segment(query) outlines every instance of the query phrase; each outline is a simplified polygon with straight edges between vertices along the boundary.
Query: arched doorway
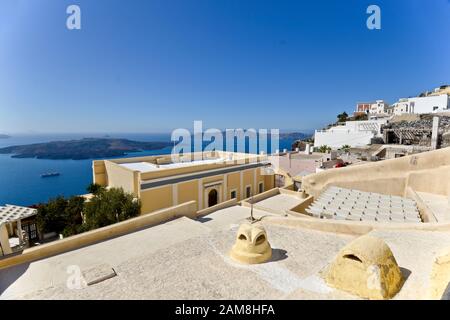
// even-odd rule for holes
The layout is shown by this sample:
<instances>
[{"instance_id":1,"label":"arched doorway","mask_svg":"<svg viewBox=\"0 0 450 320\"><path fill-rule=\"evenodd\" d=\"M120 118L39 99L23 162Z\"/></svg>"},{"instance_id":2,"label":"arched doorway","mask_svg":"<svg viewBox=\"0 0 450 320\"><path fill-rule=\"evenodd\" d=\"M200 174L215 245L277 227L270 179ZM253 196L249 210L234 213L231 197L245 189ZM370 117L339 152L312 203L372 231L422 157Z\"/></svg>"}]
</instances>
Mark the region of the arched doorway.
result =
<instances>
[{"instance_id":1,"label":"arched doorway","mask_svg":"<svg viewBox=\"0 0 450 320\"><path fill-rule=\"evenodd\" d=\"M216 189L212 189L208 194L208 207L210 207L216 205L218 202L218 194Z\"/></svg>"}]
</instances>

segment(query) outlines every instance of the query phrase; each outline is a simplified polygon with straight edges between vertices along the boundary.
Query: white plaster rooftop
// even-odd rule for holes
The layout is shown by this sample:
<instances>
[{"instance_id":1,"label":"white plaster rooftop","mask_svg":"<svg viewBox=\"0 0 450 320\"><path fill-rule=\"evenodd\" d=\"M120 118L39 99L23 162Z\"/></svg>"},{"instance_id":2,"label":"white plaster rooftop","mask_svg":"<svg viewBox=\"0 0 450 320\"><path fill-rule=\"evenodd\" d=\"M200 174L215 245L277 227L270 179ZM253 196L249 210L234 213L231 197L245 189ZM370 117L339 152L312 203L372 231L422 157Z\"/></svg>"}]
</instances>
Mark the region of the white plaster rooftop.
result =
<instances>
[{"instance_id":1,"label":"white plaster rooftop","mask_svg":"<svg viewBox=\"0 0 450 320\"><path fill-rule=\"evenodd\" d=\"M133 163L124 163L119 165L121 166L134 171L138 171L142 173L154 171L158 170L158 167L154 164L147 162L137 162Z\"/></svg>"},{"instance_id":2,"label":"white plaster rooftop","mask_svg":"<svg viewBox=\"0 0 450 320\"><path fill-rule=\"evenodd\" d=\"M12 205L7 205L5 206L0 206L0 224L5 223L13 222L22 219L32 216L37 214L37 210L31 208Z\"/></svg>"},{"instance_id":3,"label":"white plaster rooftop","mask_svg":"<svg viewBox=\"0 0 450 320\"><path fill-rule=\"evenodd\" d=\"M118 165L134 171L139 171L142 173L161 170L164 169L169 169L186 167L202 165L211 164L221 163L226 160L223 158L218 158L216 159L210 159L198 160L182 162L177 162L165 164L161 164L157 165L152 163L146 162L122 163Z\"/></svg>"},{"instance_id":4,"label":"white plaster rooftop","mask_svg":"<svg viewBox=\"0 0 450 320\"><path fill-rule=\"evenodd\" d=\"M284 213L288 210L300 204L305 199L301 199L293 195L287 194L279 194L255 203L255 206L263 210L266 210L270 212L277 212Z\"/></svg>"},{"instance_id":5,"label":"white plaster rooftop","mask_svg":"<svg viewBox=\"0 0 450 320\"><path fill-rule=\"evenodd\" d=\"M422 222L416 202L411 199L397 196L387 195L343 188L333 186L326 189L320 195L305 211L316 218L321 218L341 220L360 221L395 222L418 223Z\"/></svg>"},{"instance_id":6,"label":"white plaster rooftop","mask_svg":"<svg viewBox=\"0 0 450 320\"><path fill-rule=\"evenodd\" d=\"M236 206L215 212L196 221L186 218L182 218L82 248L30 263L0 270L0 299L347 299L356 297L330 287L323 280L322 273L340 250L357 236L332 233L274 223L273 216L263 217L261 221L267 231L269 241L273 249L273 257L269 262L257 265L243 265L235 262L227 256L234 242L238 226L249 214L250 208ZM425 297L429 287L429 276L436 253L450 242L450 234L445 232L396 230L382 231L378 230L370 233L385 240L392 250L406 279L405 285L394 299L420 299ZM70 274L67 270L72 270L78 266L84 280L95 282L96 277L104 275L109 279L88 286L83 282L79 289L67 287ZM260 216L263 212L255 211Z\"/></svg>"},{"instance_id":7,"label":"white plaster rooftop","mask_svg":"<svg viewBox=\"0 0 450 320\"><path fill-rule=\"evenodd\" d=\"M205 226L211 229L223 228L225 226L235 226L237 221L243 221L250 217L250 208L241 206L234 206L228 208L222 209L203 217L197 218L197 221L202 222L204 226ZM272 215L271 213L261 210L255 208L253 211L253 217L256 219L260 219L266 216Z\"/></svg>"}]
</instances>

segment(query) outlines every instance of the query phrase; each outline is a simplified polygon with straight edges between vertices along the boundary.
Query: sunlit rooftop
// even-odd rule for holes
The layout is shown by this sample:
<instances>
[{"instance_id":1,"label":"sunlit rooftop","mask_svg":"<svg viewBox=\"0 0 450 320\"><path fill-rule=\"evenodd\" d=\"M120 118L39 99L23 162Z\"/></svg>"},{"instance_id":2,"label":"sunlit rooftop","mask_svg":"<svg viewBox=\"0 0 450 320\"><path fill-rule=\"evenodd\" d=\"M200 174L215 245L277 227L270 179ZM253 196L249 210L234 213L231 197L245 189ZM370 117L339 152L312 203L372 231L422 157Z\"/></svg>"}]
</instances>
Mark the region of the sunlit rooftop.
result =
<instances>
[{"instance_id":1,"label":"sunlit rooftop","mask_svg":"<svg viewBox=\"0 0 450 320\"><path fill-rule=\"evenodd\" d=\"M183 208L197 207L193 201L126 221L96 232L110 236L63 251L65 243L76 243L69 238L56 242L54 250L47 249L47 256L38 257L39 247L29 250L31 259L23 263L14 263L0 270L0 298L5 299L265 299L358 299L362 297L331 285L325 277L336 258L346 246L363 236L370 236L385 244L395 260L403 281L393 299L450 299L450 225L448 215L450 148L352 167L334 169L302 177L300 189L294 192L292 185L271 189L239 202L234 199L203 210L183 213ZM258 264L243 264L231 258L230 251L237 240L239 226L248 222L251 215L255 220L255 224L265 228L272 252L270 259ZM366 256L373 256L382 251L365 252L361 246L362 256L348 255L347 260L354 264L362 263ZM79 270L80 287L73 289L69 270ZM92 233L76 235L77 241L95 239ZM123 232L111 238L113 228ZM151 221L144 228L138 221Z\"/></svg>"},{"instance_id":2,"label":"sunlit rooftop","mask_svg":"<svg viewBox=\"0 0 450 320\"><path fill-rule=\"evenodd\" d=\"M134 171L139 171L142 173L150 172L165 169L171 169L195 166L224 163L227 160L223 158L219 158L215 159L198 160L182 162L177 162L161 164L155 164L148 162L141 162L121 163L120 166L130 169Z\"/></svg>"},{"instance_id":3,"label":"sunlit rooftop","mask_svg":"<svg viewBox=\"0 0 450 320\"><path fill-rule=\"evenodd\" d=\"M266 229L273 252L271 261L257 265L243 265L229 258L228 253L233 244L238 226L250 215L250 207L234 206L211 214L196 220L182 218L52 257L0 271L0 286L1 298L40 299L280 299L353 299L358 297L330 287L326 284L321 275L340 249L359 235L327 232L309 228L289 225L289 220L255 208L254 215ZM449 232L406 230L374 230L369 233L384 239L392 249L404 274L406 281L396 299L418 299L426 297L430 285L428 280L436 253L450 242ZM94 281L103 277L107 279L93 285L83 284L78 290L67 287L68 271L71 266L79 267L86 280Z\"/></svg>"}]
</instances>

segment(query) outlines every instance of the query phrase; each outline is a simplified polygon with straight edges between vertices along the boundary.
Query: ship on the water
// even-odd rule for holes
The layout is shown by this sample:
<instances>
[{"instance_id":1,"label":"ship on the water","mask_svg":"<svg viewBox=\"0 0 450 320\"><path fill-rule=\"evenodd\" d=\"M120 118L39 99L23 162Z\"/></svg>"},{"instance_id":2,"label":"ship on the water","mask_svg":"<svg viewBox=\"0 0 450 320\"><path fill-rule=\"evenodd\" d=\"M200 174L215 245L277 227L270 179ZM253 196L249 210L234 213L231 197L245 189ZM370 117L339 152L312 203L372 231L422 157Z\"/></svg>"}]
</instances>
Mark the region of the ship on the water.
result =
<instances>
[{"instance_id":1,"label":"ship on the water","mask_svg":"<svg viewBox=\"0 0 450 320\"><path fill-rule=\"evenodd\" d=\"M49 173L45 173L41 174L41 178L45 178L58 176L61 174L58 172L47 172Z\"/></svg>"}]
</instances>

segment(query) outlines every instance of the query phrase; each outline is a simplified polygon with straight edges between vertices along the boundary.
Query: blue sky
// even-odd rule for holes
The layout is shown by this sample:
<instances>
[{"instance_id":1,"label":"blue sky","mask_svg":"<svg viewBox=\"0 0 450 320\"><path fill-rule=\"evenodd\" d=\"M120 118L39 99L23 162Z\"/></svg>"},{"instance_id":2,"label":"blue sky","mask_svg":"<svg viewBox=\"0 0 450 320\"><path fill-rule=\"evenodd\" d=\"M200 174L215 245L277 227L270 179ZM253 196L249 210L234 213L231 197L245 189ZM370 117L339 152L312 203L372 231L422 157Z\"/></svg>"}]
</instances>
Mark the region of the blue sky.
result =
<instances>
[{"instance_id":1,"label":"blue sky","mask_svg":"<svg viewBox=\"0 0 450 320\"><path fill-rule=\"evenodd\" d=\"M334 120L336 114L344 110L353 111L356 101L384 99L391 103L402 97L408 97L450 82L450 2L446 0L404 0L370 1L358 0L332 1L204 0L94 0L0 0L0 132L164 132L178 127L191 128L194 120L203 120L206 128L272 128L304 130L318 128ZM66 27L66 7L71 4L80 5L82 14L82 29L69 31ZM366 9L372 3L381 7L382 30L366 29Z\"/></svg>"}]
</instances>

